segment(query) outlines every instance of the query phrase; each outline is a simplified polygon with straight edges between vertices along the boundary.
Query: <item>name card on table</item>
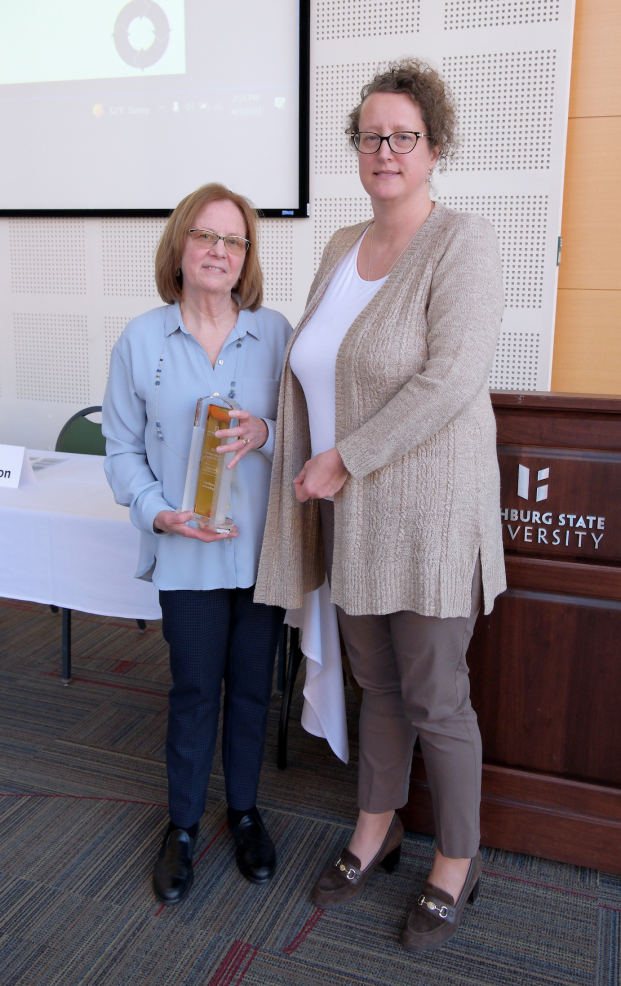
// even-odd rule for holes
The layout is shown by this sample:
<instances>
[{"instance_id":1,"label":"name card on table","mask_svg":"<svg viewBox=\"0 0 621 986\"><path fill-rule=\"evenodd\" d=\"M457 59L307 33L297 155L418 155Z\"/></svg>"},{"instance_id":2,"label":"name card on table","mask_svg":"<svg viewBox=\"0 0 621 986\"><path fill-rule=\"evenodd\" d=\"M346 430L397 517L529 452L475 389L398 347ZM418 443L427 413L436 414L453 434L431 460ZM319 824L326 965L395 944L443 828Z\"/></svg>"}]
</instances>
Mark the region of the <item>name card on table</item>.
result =
<instances>
[{"instance_id":1,"label":"name card on table","mask_svg":"<svg viewBox=\"0 0 621 986\"><path fill-rule=\"evenodd\" d=\"M0 445L0 488L16 488L20 485L36 482L36 478L28 455L25 447L21 447L9 445Z\"/></svg>"}]
</instances>

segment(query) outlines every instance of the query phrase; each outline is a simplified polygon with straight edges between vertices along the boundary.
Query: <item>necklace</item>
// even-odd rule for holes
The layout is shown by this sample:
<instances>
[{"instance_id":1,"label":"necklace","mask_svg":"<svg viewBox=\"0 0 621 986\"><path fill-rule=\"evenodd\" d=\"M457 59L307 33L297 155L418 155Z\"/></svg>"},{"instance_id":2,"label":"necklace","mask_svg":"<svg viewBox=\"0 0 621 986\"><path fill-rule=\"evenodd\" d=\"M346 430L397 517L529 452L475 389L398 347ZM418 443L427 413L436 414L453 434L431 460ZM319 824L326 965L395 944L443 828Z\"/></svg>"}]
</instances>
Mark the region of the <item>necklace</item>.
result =
<instances>
[{"instance_id":1,"label":"necklace","mask_svg":"<svg viewBox=\"0 0 621 986\"><path fill-rule=\"evenodd\" d=\"M154 405L156 430L158 440L168 449L184 461L188 461L187 457L183 456L166 443L162 430L158 410L158 399L159 389L161 382L162 367L167 339L165 335L164 342L159 361L155 379L155 400ZM242 346L242 341L236 324L235 328L237 333L236 354L235 366L232 379L230 385L229 398L235 398L235 392L236 380L239 352ZM212 396L220 396L218 393Z\"/></svg>"},{"instance_id":2,"label":"necklace","mask_svg":"<svg viewBox=\"0 0 621 986\"><path fill-rule=\"evenodd\" d=\"M394 262L391 265L384 277L388 277L391 272L397 263L401 258L417 234L419 230L417 230L408 242ZM370 275L373 241L374 227L375 223L371 223L371 232L369 256L368 266L367 281L370 281Z\"/></svg>"}]
</instances>

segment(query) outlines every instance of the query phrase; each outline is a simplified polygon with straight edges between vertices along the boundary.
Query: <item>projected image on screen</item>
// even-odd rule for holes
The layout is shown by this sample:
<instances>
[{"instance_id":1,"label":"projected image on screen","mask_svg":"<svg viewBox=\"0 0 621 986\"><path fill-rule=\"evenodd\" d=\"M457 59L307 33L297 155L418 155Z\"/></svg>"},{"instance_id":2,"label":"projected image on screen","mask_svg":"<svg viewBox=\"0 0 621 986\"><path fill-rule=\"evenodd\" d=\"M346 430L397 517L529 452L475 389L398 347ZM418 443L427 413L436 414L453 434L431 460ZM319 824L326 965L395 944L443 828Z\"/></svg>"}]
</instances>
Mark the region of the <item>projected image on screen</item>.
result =
<instances>
[{"instance_id":1,"label":"projected image on screen","mask_svg":"<svg viewBox=\"0 0 621 986\"><path fill-rule=\"evenodd\" d=\"M299 48L299 0L270 0L269 22L263 4L251 0L0 0L0 124L3 136L0 152L0 209L168 209L201 183L219 180L248 196L260 208L286 211L298 207Z\"/></svg>"}]
</instances>

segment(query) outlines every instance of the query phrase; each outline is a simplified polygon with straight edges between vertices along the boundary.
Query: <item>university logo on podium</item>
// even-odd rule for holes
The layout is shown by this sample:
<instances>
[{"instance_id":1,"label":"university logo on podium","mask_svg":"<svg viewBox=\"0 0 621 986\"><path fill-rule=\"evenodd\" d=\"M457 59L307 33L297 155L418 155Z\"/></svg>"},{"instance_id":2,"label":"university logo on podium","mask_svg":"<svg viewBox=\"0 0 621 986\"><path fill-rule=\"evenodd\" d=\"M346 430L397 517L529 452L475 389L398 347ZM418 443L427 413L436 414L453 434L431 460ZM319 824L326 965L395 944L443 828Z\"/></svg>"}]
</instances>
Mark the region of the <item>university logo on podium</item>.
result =
<instances>
[{"instance_id":1,"label":"university logo on podium","mask_svg":"<svg viewBox=\"0 0 621 986\"><path fill-rule=\"evenodd\" d=\"M529 499L530 471L529 467L519 464L518 467L518 481L517 488L518 496L527 500ZM548 484L537 487L536 492L536 503L548 499ZM549 479L550 471L549 466L537 471L537 482L544 480Z\"/></svg>"}]
</instances>

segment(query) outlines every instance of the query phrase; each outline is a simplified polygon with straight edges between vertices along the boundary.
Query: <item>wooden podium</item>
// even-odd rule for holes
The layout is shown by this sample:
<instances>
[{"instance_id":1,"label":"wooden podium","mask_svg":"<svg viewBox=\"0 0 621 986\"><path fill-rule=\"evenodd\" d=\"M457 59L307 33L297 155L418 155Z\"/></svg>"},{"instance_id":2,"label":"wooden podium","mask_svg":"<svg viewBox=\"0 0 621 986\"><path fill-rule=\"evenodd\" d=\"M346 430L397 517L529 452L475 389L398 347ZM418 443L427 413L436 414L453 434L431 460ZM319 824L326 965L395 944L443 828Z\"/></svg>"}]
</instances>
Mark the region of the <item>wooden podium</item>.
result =
<instances>
[{"instance_id":1,"label":"wooden podium","mask_svg":"<svg viewBox=\"0 0 621 986\"><path fill-rule=\"evenodd\" d=\"M472 700L479 719L483 742L482 844L621 873L621 398L562 394L492 392L492 400L497 420L503 530L508 587L488 617L479 616L468 655L472 686ZM408 804L400 813L407 828L434 833L430 796L421 755L415 753Z\"/></svg>"}]
</instances>

